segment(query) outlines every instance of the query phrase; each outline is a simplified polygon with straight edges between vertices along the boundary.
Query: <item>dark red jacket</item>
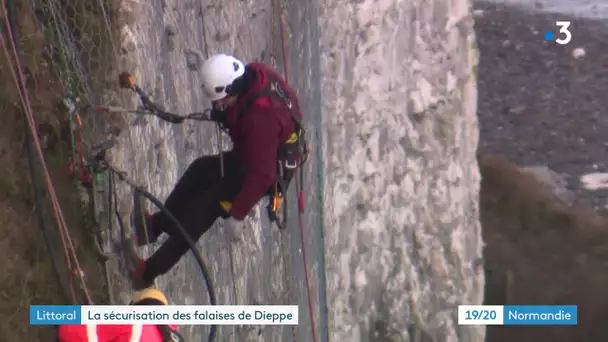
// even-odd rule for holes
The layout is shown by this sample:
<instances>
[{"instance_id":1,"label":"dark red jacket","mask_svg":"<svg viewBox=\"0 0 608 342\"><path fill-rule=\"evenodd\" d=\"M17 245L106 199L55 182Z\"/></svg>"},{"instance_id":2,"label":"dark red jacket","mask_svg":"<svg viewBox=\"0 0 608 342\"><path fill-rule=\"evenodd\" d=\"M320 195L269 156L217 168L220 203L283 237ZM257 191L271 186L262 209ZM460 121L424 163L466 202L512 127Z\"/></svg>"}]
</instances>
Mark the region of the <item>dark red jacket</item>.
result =
<instances>
[{"instance_id":1,"label":"dark red jacket","mask_svg":"<svg viewBox=\"0 0 608 342\"><path fill-rule=\"evenodd\" d=\"M255 80L249 91L240 97L236 105L226 112L226 123L229 129L234 151L240 163L246 168L246 179L240 192L232 202L231 216L242 220L276 181L276 174L278 149L289 137L295 130L294 123L288 108L277 96L267 96L258 98L251 103L247 112L245 112L239 120L239 113L248 98L262 90L268 83L267 74L278 80L280 86L292 102L292 110L301 119L302 117L298 101L294 90L288 86L280 75L273 69L261 63L248 63L247 68L255 73Z\"/></svg>"}]
</instances>

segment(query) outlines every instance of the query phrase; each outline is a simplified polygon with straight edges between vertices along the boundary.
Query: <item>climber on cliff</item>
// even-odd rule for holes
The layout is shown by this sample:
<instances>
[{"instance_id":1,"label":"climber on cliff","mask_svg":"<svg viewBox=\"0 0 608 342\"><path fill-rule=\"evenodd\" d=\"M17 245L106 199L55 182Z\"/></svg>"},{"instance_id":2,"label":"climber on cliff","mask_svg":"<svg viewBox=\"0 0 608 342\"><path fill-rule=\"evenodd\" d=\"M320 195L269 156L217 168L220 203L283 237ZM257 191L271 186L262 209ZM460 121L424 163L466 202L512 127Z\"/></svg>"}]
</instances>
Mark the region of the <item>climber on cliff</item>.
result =
<instances>
[{"instance_id":1,"label":"climber on cliff","mask_svg":"<svg viewBox=\"0 0 608 342\"><path fill-rule=\"evenodd\" d=\"M165 206L181 224L195 242L214 224L219 217L225 219L224 232L230 242L241 241L247 215L260 199L267 195L276 196L275 190L284 192L295 171L305 161L308 151L301 122L302 116L296 95L275 70L261 63L250 63L245 65L234 57L223 54L216 54L206 59L201 68L204 94L212 101L211 119L219 124L228 133L233 143L233 149L220 155L203 156L191 163L166 200ZM151 286L155 278L168 272L188 250L188 245L169 218L162 211L151 215L139 210L141 203L135 203L133 221L140 247L156 241L163 232L170 237L149 259L139 261L134 273L134 288Z\"/></svg>"},{"instance_id":2,"label":"climber on cliff","mask_svg":"<svg viewBox=\"0 0 608 342\"><path fill-rule=\"evenodd\" d=\"M99 342L177 342L184 341L183 337L177 332L177 327L173 325L95 325L92 324L88 325L62 325L58 327L57 334L57 338L58 342L90 342L94 341ZM148 288L137 293L131 305L168 305L168 301L165 295L158 290L152 288Z\"/></svg>"}]
</instances>

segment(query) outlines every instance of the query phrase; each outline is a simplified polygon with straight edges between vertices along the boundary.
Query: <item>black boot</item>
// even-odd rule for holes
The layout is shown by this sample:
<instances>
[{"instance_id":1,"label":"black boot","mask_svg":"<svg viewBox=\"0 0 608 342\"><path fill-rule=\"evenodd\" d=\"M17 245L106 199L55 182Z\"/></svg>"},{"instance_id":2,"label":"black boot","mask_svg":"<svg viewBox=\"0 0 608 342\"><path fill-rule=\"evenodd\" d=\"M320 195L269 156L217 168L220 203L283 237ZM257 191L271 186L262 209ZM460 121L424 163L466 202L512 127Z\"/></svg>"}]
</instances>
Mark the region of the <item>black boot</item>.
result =
<instances>
[{"instance_id":1,"label":"black boot","mask_svg":"<svg viewBox=\"0 0 608 342\"><path fill-rule=\"evenodd\" d=\"M146 281L143 277L143 273L145 269L145 263L142 259L142 261L135 270L132 275L132 287L134 291L140 291L154 286L154 281Z\"/></svg>"},{"instance_id":2,"label":"black boot","mask_svg":"<svg viewBox=\"0 0 608 342\"><path fill-rule=\"evenodd\" d=\"M151 221L152 216L144 210L143 204L141 200L142 196L139 191L135 190L133 196L133 210L131 220L135 233L137 245L140 246L144 246L157 241L158 236L152 228Z\"/></svg>"},{"instance_id":3,"label":"black boot","mask_svg":"<svg viewBox=\"0 0 608 342\"><path fill-rule=\"evenodd\" d=\"M139 291L153 286L155 282L145 280L143 276L146 265L144 260L140 258L135 249L132 243L132 241L128 241L127 245L125 246L126 250L125 249L126 264L129 275L131 282L132 287L134 291Z\"/></svg>"}]
</instances>

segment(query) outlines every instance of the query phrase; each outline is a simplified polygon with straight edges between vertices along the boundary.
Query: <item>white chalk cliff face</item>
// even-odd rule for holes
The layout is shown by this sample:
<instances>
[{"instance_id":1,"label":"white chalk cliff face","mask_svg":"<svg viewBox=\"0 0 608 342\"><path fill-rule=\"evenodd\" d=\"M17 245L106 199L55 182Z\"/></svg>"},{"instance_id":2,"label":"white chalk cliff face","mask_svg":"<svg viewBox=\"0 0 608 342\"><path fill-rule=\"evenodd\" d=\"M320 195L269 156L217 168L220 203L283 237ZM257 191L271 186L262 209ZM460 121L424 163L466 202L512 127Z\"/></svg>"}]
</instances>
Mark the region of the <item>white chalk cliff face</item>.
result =
<instances>
[{"instance_id":1,"label":"white chalk cliff face","mask_svg":"<svg viewBox=\"0 0 608 342\"><path fill-rule=\"evenodd\" d=\"M122 11L126 24L121 27L123 58L119 66L121 70L128 70L138 76L139 85L168 110L184 114L202 110L211 104L202 91L200 73L192 67L194 56L221 52L232 54L247 62L261 60L272 65L282 73L282 45L279 39L270 35L273 30L273 3L268 0L246 1L204 1L157 0L150 1L122 0ZM208 265L217 298L217 304L228 305L266 304L273 305L295 304L300 306L299 325L295 328L298 341L313 341L305 282L298 222L296 218L297 205L294 195L288 204L291 219L284 235L287 254L283 259L281 236L277 228L269 223L263 201L252 212L245 235L245 242L230 252L223 234L221 218L199 241L198 248ZM315 5L312 1L291 0L282 2L287 37L285 47L290 83L296 90L306 115L304 120L308 127L310 143L315 151L306 163L306 212L303 218L314 314L318 335L326 336L325 298L321 208L320 163L320 92L319 57ZM162 200L166 198L177 180L195 158L230 148L228 138L220 147L213 124L188 121L181 125L169 124L150 116L129 120L129 126L117 137L118 147L111 151L111 162ZM171 271L157 279L157 285L167 294L172 304L209 305L208 293L199 268L190 252ZM216 341L290 341L293 329L289 326L256 326L241 328L224 325L218 327ZM122 272L121 258L110 262L117 280L112 283L119 289L116 302L127 303L132 294ZM185 338L192 341L206 341L210 326L198 325L179 327ZM130 189L122 186L117 195L121 199L120 212L128 215L131 210ZM122 92L128 98L120 105L134 108L139 102L134 94ZM148 256L159 247L159 243L139 249L142 255ZM292 275L287 282L285 275L285 260ZM116 232L112 237L116 244L121 239ZM289 283L292 291L286 291Z\"/></svg>"},{"instance_id":2,"label":"white chalk cliff face","mask_svg":"<svg viewBox=\"0 0 608 342\"><path fill-rule=\"evenodd\" d=\"M469 0L355 0L313 1L292 0L283 2L288 36L286 47L291 80L304 108L314 154L306 167L306 242L317 330L322 341L366 341L483 341L484 328L457 326L456 309L458 304L480 304L483 296L482 245L478 213L479 175L475 156L477 137L475 67L477 62ZM209 106L200 89L200 74L189 71L189 51L233 53L246 61L280 55L280 43L271 37L272 7L271 1L210 1L193 2L169 0L146 2L123 0L123 12L133 18L121 29L124 58L119 66L138 74L140 85L169 110L187 114ZM249 221L246 244L235 251L235 275L231 275L231 260L220 228L215 226L199 242L200 249L209 264L219 304L284 304L287 300L278 229L268 224L264 208L259 206ZM112 154L112 162L163 200L190 162L197 157L219 151L213 125L188 122L174 126L146 116L143 124L132 123L118 139L119 146ZM194 259L189 255L157 282L174 304L208 304L206 289ZM293 296L300 307L299 341L312 341L298 229L295 219L288 230L289 262L292 272ZM220 326L217 341L291 341L291 327L268 326L236 332L232 326ZM188 340L206 340L207 326L184 326L181 330ZM120 188L121 212L127 214L131 209L129 188ZM127 302L131 294L123 280L119 301ZM321 43L321 75L317 37L317 19ZM138 101L132 93L126 105L134 108ZM159 244L140 250L148 256ZM322 225L325 222L325 247L323 252ZM238 296L234 297L232 284L236 281Z\"/></svg>"},{"instance_id":3,"label":"white chalk cliff face","mask_svg":"<svg viewBox=\"0 0 608 342\"><path fill-rule=\"evenodd\" d=\"M325 243L329 329L330 341L484 341L485 329L478 327L457 326L457 309L458 304L481 304L483 297L482 243L478 204L480 179L476 158L478 137L475 70L478 58L473 33L470 2L466 0L401 1L397 0L337 0L323 3L320 18L321 35L324 125L327 135L324 153L326 172L325 197Z\"/></svg>"}]
</instances>

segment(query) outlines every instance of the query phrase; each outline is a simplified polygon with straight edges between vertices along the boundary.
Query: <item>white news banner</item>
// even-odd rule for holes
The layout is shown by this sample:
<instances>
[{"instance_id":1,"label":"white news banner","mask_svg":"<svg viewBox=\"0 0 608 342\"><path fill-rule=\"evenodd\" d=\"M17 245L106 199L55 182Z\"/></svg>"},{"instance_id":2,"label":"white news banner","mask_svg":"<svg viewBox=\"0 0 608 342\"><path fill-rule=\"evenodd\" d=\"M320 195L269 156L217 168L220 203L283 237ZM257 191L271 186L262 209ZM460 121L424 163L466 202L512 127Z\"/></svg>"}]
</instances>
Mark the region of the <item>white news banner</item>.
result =
<instances>
[{"instance_id":1,"label":"white news banner","mask_svg":"<svg viewBox=\"0 0 608 342\"><path fill-rule=\"evenodd\" d=\"M159 306L122 305L110 306L101 305L83 306L34 306L30 306L30 324L37 325L86 324L105 324L109 325L128 324L161 324L184 325L298 325L298 306L225 306L221 305L211 306L199 306L181 305Z\"/></svg>"}]
</instances>

